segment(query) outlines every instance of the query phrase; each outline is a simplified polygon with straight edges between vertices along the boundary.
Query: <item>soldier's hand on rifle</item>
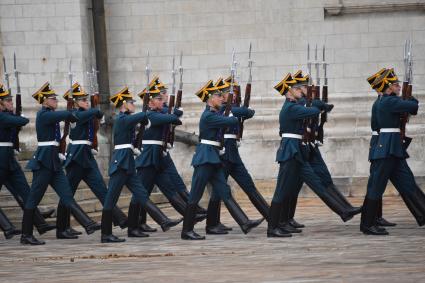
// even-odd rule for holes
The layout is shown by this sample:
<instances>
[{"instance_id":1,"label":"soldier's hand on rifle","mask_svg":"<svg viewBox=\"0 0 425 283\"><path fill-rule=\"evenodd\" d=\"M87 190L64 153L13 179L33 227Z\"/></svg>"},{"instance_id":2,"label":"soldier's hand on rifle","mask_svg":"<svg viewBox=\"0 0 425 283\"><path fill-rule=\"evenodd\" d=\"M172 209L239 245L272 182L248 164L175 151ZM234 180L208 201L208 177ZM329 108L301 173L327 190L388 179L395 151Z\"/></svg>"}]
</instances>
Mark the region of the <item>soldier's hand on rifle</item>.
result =
<instances>
[{"instance_id":1,"label":"soldier's hand on rifle","mask_svg":"<svg viewBox=\"0 0 425 283\"><path fill-rule=\"evenodd\" d=\"M97 114L96 115L97 120L98 119L102 119L104 117L104 113L103 112L99 110Z\"/></svg>"},{"instance_id":2,"label":"soldier's hand on rifle","mask_svg":"<svg viewBox=\"0 0 425 283\"><path fill-rule=\"evenodd\" d=\"M79 121L79 119L74 113L70 113L69 118L68 117L69 122L74 123L78 121Z\"/></svg>"},{"instance_id":3,"label":"soldier's hand on rifle","mask_svg":"<svg viewBox=\"0 0 425 283\"><path fill-rule=\"evenodd\" d=\"M173 124L179 126L177 125L182 125L182 122L179 118L177 121L173 122Z\"/></svg>"},{"instance_id":4,"label":"soldier's hand on rifle","mask_svg":"<svg viewBox=\"0 0 425 283\"><path fill-rule=\"evenodd\" d=\"M177 116L177 117L181 117L183 115L183 111L180 109L174 109L174 110L173 114Z\"/></svg>"}]
</instances>

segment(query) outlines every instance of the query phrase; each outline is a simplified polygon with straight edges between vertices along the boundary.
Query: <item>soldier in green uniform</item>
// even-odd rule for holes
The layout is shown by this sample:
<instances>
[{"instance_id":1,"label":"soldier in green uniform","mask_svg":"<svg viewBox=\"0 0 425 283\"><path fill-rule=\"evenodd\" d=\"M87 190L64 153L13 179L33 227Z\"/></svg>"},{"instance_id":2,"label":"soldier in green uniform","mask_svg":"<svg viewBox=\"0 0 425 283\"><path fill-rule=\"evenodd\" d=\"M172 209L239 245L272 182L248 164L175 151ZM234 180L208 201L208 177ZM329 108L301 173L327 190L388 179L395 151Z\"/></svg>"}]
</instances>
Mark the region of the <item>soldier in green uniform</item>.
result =
<instances>
[{"instance_id":1,"label":"soldier in green uniform","mask_svg":"<svg viewBox=\"0 0 425 283\"><path fill-rule=\"evenodd\" d=\"M223 163L226 181L230 175L247 195L249 199L262 216L267 220L269 211L269 205L258 191L239 154L238 145L239 123L235 126L228 127L224 131L224 153L220 157ZM221 202L216 192L212 190L212 194L208 206L208 213L206 229L206 234L227 234L232 228L228 228L220 222L220 214ZM219 112L223 114L226 107L231 85L231 77L224 80L220 77L214 85L223 93L223 98L224 102ZM239 119L249 119L254 116L255 111L245 107L241 107L235 103L235 99L232 100L232 114ZM233 90L238 96L238 84L235 80L233 83ZM260 223L264 220L259 218L258 222Z\"/></svg>"},{"instance_id":2,"label":"soldier in green uniform","mask_svg":"<svg viewBox=\"0 0 425 283\"><path fill-rule=\"evenodd\" d=\"M109 99L120 112L115 118L113 131L114 137L114 149L109 168L109 174L110 178L107 195L106 194L102 215L102 235L101 239L102 243L122 242L126 239L121 239L112 234L112 227L113 209L117 202L123 186L126 185L133 195L133 201L140 204L147 212L161 227L164 232L181 222L181 220L172 220L165 216L159 208L154 203L149 200L149 194L137 175L135 166L134 153L135 128L137 124L150 125L148 118L147 113L141 112L133 114L135 111L134 101L132 96L127 87L126 87ZM137 227L137 223L129 222L128 226L130 230L128 236L133 237L146 237L147 235ZM129 217L129 219L137 221L138 217Z\"/></svg>"},{"instance_id":3,"label":"soldier in green uniform","mask_svg":"<svg viewBox=\"0 0 425 283\"><path fill-rule=\"evenodd\" d=\"M371 163L370 170L370 176L368 180L368 189L372 184L372 179L371 181L374 159L372 158L372 154L377 144L379 133L379 127L376 114L377 106L383 93L377 92L378 95L372 106L371 115L371 124L372 136L370 141L370 145L368 159ZM382 197L378 204L377 211L377 215L376 224L379 226L385 226L389 227L392 226L396 226L396 224L388 221L381 215L383 214ZM367 79L368 82L375 91L377 86L373 86L373 82L387 70L386 68L382 68L382 69ZM390 179L394 186L398 186L397 180L394 180L391 176Z\"/></svg>"},{"instance_id":4,"label":"soldier in green uniform","mask_svg":"<svg viewBox=\"0 0 425 283\"><path fill-rule=\"evenodd\" d=\"M13 146L15 139L17 127L21 127L27 124L29 121L26 117L17 116L13 113L14 107L12 97L2 84L0 84L0 157L3 162L0 163L0 186L3 184L10 192L16 200L21 208L24 209L25 202L29 193L30 188L21 167L15 157ZM0 212L0 226L4 232L6 238L10 238L21 233L9 220L2 210ZM55 229L55 226L47 223L38 209L36 209L34 213L34 223L39 233L43 234L50 230Z\"/></svg>"},{"instance_id":5,"label":"soldier in green uniform","mask_svg":"<svg viewBox=\"0 0 425 283\"><path fill-rule=\"evenodd\" d=\"M249 220L238 204L232 197L230 188L227 183L222 163L219 152L222 145L221 138L222 128L236 126L238 122L237 118L232 116L228 117L221 115L220 111L223 101L222 93L214 85L211 79L204 87L195 94L207 105L200 118L199 133L200 143L197 145L195 154L192 160L192 166L194 166L194 170L189 200L184 219L183 228L181 234L181 238L185 240L202 240L206 238L198 234L193 230L199 202L208 183L212 184L212 189L216 192L240 227L245 234L258 225L258 222Z\"/></svg>"},{"instance_id":6,"label":"soldier in green uniform","mask_svg":"<svg viewBox=\"0 0 425 283\"><path fill-rule=\"evenodd\" d=\"M376 107L376 119L379 130L379 134L377 144L372 151L371 158L374 160L371 175L371 183L368 187L368 191L364 201L360 229L364 234L377 235L389 235L385 228L377 226L376 218L380 203L390 177L399 184L396 187L408 208L415 218L419 226L425 225L425 195L415 182L414 176L409 167L406 160L409 156L400 134L400 116L403 112L412 115L416 115L418 110L418 100L412 97L405 100L398 96L401 89L398 78L392 69L388 69L374 81L372 87L382 94Z\"/></svg>"},{"instance_id":7,"label":"soldier in green uniform","mask_svg":"<svg viewBox=\"0 0 425 283\"><path fill-rule=\"evenodd\" d=\"M72 87L72 98L74 101L75 109L73 112L80 120L71 128L69 138L69 143L64 164L69 182L71 186L74 195L81 180L86 183L94 194L103 205L107 191L107 188L92 152L93 131L95 118L100 119L103 117L103 113L97 108L90 109L88 98L88 94L84 91L77 81ZM56 234L57 238L66 239L75 239L82 233L73 229L70 225L70 215L71 211L60 202L57 209L57 222L62 224L60 224ZM113 210L113 218L117 224L124 228L126 227L127 217L116 205ZM62 96L68 101L70 89Z\"/></svg>"},{"instance_id":8,"label":"soldier in green uniform","mask_svg":"<svg viewBox=\"0 0 425 283\"><path fill-rule=\"evenodd\" d=\"M33 179L30 192L25 204L23 219L21 242L23 244L39 245L45 243L36 239L33 235L33 225L35 209L41 200L48 186L50 184L60 197L64 205L72 211L76 219L85 229L88 235L93 233L100 228L98 224L92 221L75 201L73 197L72 190L64 173L59 156L59 143L61 136L59 122L67 120L74 124L79 120L71 111L56 111L58 104L55 91L51 89L49 83L45 83L37 92L33 94L33 98L43 106L37 114L36 121L36 128L38 147L32 158L28 163L27 168L33 170ZM61 226L61 223L56 224Z\"/></svg>"}]
</instances>

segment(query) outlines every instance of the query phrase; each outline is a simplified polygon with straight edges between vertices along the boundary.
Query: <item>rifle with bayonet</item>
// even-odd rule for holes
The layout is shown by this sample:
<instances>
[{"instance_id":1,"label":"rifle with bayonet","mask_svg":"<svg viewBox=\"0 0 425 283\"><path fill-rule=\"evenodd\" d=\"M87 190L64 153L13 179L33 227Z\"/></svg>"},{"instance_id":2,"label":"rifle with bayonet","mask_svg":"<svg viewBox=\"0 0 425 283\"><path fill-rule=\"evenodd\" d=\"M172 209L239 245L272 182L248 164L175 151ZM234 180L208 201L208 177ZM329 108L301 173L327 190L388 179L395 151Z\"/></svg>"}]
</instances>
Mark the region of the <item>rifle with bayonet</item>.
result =
<instances>
[{"instance_id":1,"label":"rifle with bayonet","mask_svg":"<svg viewBox=\"0 0 425 283\"><path fill-rule=\"evenodd\" d=\"M404 79L402 87L402 100L409 100L412 96L412 88L413 74L412 70L413 66L412 53L412 43L410 39L405 41L404 52L404 66L405 70ZM410 144L411 138L406 137L406 125L409 121L409 117L408 113L402 113L400 119L400 129L402 141L405 143L406 147Z\"/></svg>"},{"instance_id":2,"label":"rifle with bayonet","mask_svg":"<svg viewBox=\"0 0 425 283\"><path fill-rule=\"evenodd\" d=\"M148 50L147 57L147 61L145 69L146 79L146 91L143 97L143 103L142 112L147 112L148 108L150 91L150 73L151 71L149 65L149 52ZM139 126L139 130L136 137L134 146L140 153L140 151L142 147L143 133L144 135L145 125L143 121Z\"/></svg>"},{"instance_id":3,"label":"rifle with bayonet","mask_svg":"<svg viewBox=\"0 0 425 283\"><path fill-rule=\"evenodd\" d=\"M324 103L328 103L328 87L327 82L328 84L327 71L327 64L325 60L325 46L323 46L323 63L324 79L324 83L322 89L322 100ZM322 144L323 144L324 136L324 125L327 121L327 113L326 111L321 114L320 119L320 123L318 129L317 136L317 140Z\"/></svg>"},{"instance_id":4,"label":"rifle with bayonet","mask_svg":"<svg viewBox=\"0 0 425 283\"><path fill-rule=\"evenodd\" d=\"M307 87L306 100L306 107L311 107L312 101L313 83L312 81L311 70L310 51L310 46L308 43L307 50L307 66L309 78ZM303 128L304 129L303 136L303 142L306 143L310 142L310 138L311 128L310 130L311 118L306 118L308 119L304 119Z\"/></svg>"},{"instance_id":5,"label":"rifle with bayonet","mask_svg":"<svg viewBox=\"0 0 425 283\"><path fill-rule=\"evenodd\" d=\"M66 140L69 134L70 128L70 121L66 119L65 123L62 138L61 136L59 147L59 155L61 159L65 160L66 146ZM67 111L72 111L74 102L73 99L73 84L72 63L72 59L71 57L69 64L69 74L68 72L69 80L69 86L70 84L69 93L67 99Z\"/></svg>"},{"instance_id":6,"label":"rifle with bayonet","mask_svg":"<svg viewBox=\"0 0 425 283\"><path fill-rule=\"evenodd\" d=\"M167 113L171 114L173 109L175 105L175 92L176 88L175 83L175 56L173 56L172 65L172 87L171 92L169 96L169 99ZM170 143L170 139L172 134L172 124L171 124L165 128L163 136L163 149L165 152L168 148L168 144Z\"/></svg>"},{"instance_id":7,"label":"rifle with bayonet","mask_svg":"<svg viewBox=\"0 0 425 283\"><path fill-rule=\"evenodd\" d=\"M176 95L174 108L177 109L181 108L182 100L183 76L182 57L182 51L180 54L180 60L178 69L179 71L179 88L177 91L177 95ZM171 127L171 131L169 137L169 142L171 146L173 146L175 138L175 131L176 125L172 124ZM175 91L173 88L173 94ZM174 83L173 82L173 86L174 88ZM174 78L173 76L173 80L174 82Z\"/></svg>"},{"instance_id":8,"label":"rifle with bayonet","mask_svg":"<svg viewBox=\"0 0 425 283\"><path fill-rule=\"evenodd\" d=\"M17 89L15 97L15 115L17 116L21 116L22 114L22 109L21 92L19 76L19 72L17 69L16 54L14 53L13 61L14 65L14 74L16 82ZM17 127L14 134L13 145L14 149L16 152L20 152L19 132L21 131L21 127ZM9 88L9 92L11 91Z\"/></svg>"},{"instance_id":9,"label":"rifle with bayonet","mask_svg":"<svg viewBox=\"0 0 425 283\"><path fill-rule=\"evenodd\" d=\"M316 84L313 89L312 95L312 99L315 99L320 100L320 64L318 60L318 48L316 43L315 52L315 59L316 79ZM319 116L314 116L316 117L311 118L311 122L310 127L311 130L310 135L310 141L313 142L315 141L317 136L318 126L319 120L318 122Z\"/></svg>"},{"instance_id":10,"label":"rifle with bayonet","mask_svg":"<svg viewBox=\"0 0 425 283\"><path fill-rule=\"evenodd\" d=\"M249 48L248 66L249 70L248 80L246 85L243 106L244 107L248 108L250 104L251 93L252 75L252 66L253 62L251 58L252 46L251 42ZM238 139L242 139L243 135L244 127L244 123L245 119L242 118L239 123L239 128Z\"/></svg>"},{"instance_id":11,"label":"rifle with bayonet","mask_svg":"<svg viewBox=\"0 0 425 283\"><path fill-rule=\"evenodd\" d=\"M98 88L97 75L98 71L92 66L92 72L88 73L89 77L91 92L90 96L90 100L91 108L99 108L100 100L100 98ZM94 116L93 121L93 126L92 149L97 152L98 152L98 141L97 134L99 130L100 126L100 120Z\"/></svg>"},{"instance_id":12,"label":"rifle with bayonet","mask_svg":"<svg viewBox=\"0 0 425 283\"><path fill-rule=\"evenodd\" d=\"M228 96L226 102L226 106L223 115L224 116L226 117L229 116L232 107L232 103L234 94L234 81L236 69L235 51L233 48L232 56L231 71L231 75L230 88ZM221 146L223 149L224 145L224 134L226 130L227 129L222 129L221 142Z\"/></svg>"}]
</instances>

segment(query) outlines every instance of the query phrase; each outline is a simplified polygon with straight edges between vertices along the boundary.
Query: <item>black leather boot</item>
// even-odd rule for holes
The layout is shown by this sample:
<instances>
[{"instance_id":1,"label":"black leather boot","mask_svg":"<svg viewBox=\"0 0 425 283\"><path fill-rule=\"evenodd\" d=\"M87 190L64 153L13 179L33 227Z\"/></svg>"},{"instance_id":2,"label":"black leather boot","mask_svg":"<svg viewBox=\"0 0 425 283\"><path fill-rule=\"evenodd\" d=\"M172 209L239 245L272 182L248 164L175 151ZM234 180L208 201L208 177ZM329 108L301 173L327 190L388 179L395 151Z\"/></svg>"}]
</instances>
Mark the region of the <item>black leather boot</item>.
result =
<instances>
[{"instance_id":1,"label":"black leather boot","mask_svg":"<svg viewBox=\"0 0 425 283\"><path fill-rule=\"evenodd\" d=\"M128 227L127 222L128 221L127 217L123 211L119 208L116 206L115 206L112 211L113 213L113 222L114 226L118 226L122 229L124 229Z\"/></svg>"},{"instance_id":2,"label":"black leather boot","mask_svg":"<svg viewBox=\"0 0 425 283\"><path fill-rule=\"evenodd\" d=\"M256 227L261 224L264 220L264 218L258 220L254 220L254 221L248 219L246 215L231 195L228 199L224 200L224 203L226 207L232 216L239 225L242 231L246 234L250 232L250 230Z\"/></svg>"},{"instance_id":3,"label":"black leather boot","mask_svg":"<svg viewBox=\"0 0 425 283\"><path fill-rule=\"evenodd\" d=\"M92 220L82 209L76 202L73 202L69 207L71 212L76 220L83 226L86 231L87 234L91 234L98 230L100 230L100 225Z\"/></svg>"},{"instance_id":4,"label":"black leather boot","mask_svg":"<svg viewBox=\"0 0 425 283\"><path fill-rule=\"evenodd\" d=\"M104 210L102 211L101 230L101 242L104 243L110 243L125 242L125 239L119 238L112 234L112 210Z\"/></svg>"},{"instance_id":5,"label":"black leather boot","mask_svg":"<svg viewBox=\"0 0 425 283\"><path fill-rule=\"evenodd\" d=\"M294 228L298 228L297 229L306 227L305 226L305 225L298 222L294 219L297 203L298 198L298 194L295 196L290 197L289 203L289 207L288 216L289 220L287 221L289 225L290 225Z\"/></svg>"},{"instance_id":6,"label":"black leather boot","mask_svg":"<svg viewBox=\"0 0 425 283\"><path fill-rule=\"evenodd\" d=\"M274 202L272 202L270 208L268 225L267 232L267 237L291 237L292 235L289 231L280 228L280 224L279 223L281 219L281 210L283 209L281 204ZM287 210L287 206L285 209Z\"/></svg>"},{"instance_id":7,"label":"black leather boot","mask_svg":"<svg viewBox=\"0 0 425 283\"><path fill-rule=\"evenodd\" d=\"M186 190L184 191L179 191L178 193L182 199L183 199L185 203L188 203L189 201L189 197L190 195L188 191ZM202 214L206 215L207 214L207 210L206 209L198 205L197 206L197 214Z\"/></svg>"},{"instance_id":8,"label":"black leather boot","mask_svg":"<svg viewBox=\"0 0 425 283\"><path fill-rule=\"evenodd\" d=\"M187 205L183 198L177 193L176 192L173 196L168 199L173 208L183 216L185 215L186 207ZM207 216L204 214L200 214L197 213L196 217L195 215L195 223L200 222L206 219Z\"/></svg>"},{"instance_id":9,"label":"black leather boot","mask_svg":"<svg viewBox=\"0 0 425 283\"><path fill-rule=\"evenodd\" d=\"M333 183L332 185L327 188L328 190L334 198L342 204L347 210L351 210L353 214L354 213L357 214L361 213L362 209L362 207L353 207L352 205L347 199Z\"/></svg>"},{"instance_id":10,"label":"black leather boot","mask_svg":"<svg viewBox=\"0 0 425 283\"><path fill-rule=\"evenodd\" d=\"M361 216L360 231L361 231L365 234L370 235L388 235L388 232L383 228L377 226L376 223L376 217L378 205L379 200L374 200L370 199L367 197L365 197Z\"/></svg>"},{"instance_id":11,"label":"black leather boot","mask_svg":"<svg viewBox=\"0 0 425 283\"><path fill-rule=\"evenodd\" d=\"M188 204L185 212L183 226L181 234L181 239L186 240L203 240L206 238L205 237L198 234L194 231L195 218L197 211L197 205L195 204Z\"/></svg>"},{"instance_id":12,"label":"black leather boot","mask_svg":"<svg viewBox=\"0 0 425 283\"><path fill-rule=\"evenodd\" d=\"M209 234L220 235L224 234L228 234L228 231L227 231L223 229L219 226L220 222L219 223L221 201L215 201L210 199L208 206L207 214L206 227L206 233Z\"/></svg>"},{"instance_id":13,"label":"black leather boot","mask_svg":"<svg viewBox=\"0 0 425 283\"><path fill-rule=\"evenodd\" d=\"M68 229L69 216L67 207L61 204L59 204L57 208L56 227L57 227L56 232L56 238L59 239L76 239L79 237L76 235L74 235L70 233L67 229Z\"/></svg>"},{"instance_id":14,"label":"black leather boot","mask_svg":"<svg viewBox=\"0 0 425 283\"><path fill-rule=\"evenodd\" d=\"M383 207L382 202L383 202L382 198L381 198L378 204L377 213L377 217L376 222L378 226L387 227L395 226L398 224L387 221L384 217L383 219Z\"/></svg>"},{"instance_id":15,"label":"black leather boot","mask_svg":"<svg viewBox=\"0 0 425 283\"><path fill-rule=\"evenodd\" d=\"M154 203L149 200L143 205L146 211L152 218L152 219L160 225L163 232L168 231L170 228L175 226L179 224L183 219L173 220L168 218Z\"/></svg>"},{"instance_id":16,"label":"black leather boot","mask_svg":"<svg viewBox=\"0 0 425 283\"><path fill-rule=\"evenodd\" d=\"M149 232L147 233L157 232L157 229L150 226L146 223L147 219L147 214L146 210L142 207L140 208L139 223L139 229L143 232Z\"/></svg>"},{"instance_id":17,"label":"black leather boot","mask_svg":"<svg viewBox=\"0 0 425 283\"><path fill-rule=\"evenodd\" d=\"M19 235L23 232L20 230L16 229L16 227L12 224L8 218L4 213L2 209L0 209L0 228L4 233L6 239L10 239L15 235Z\"/></svg>"},{"instance_id":18,"label":"black leather boot","mask_svg":"<svg viewBox=\"0 0 425 283\"><path fill-rule=\"evenodd\" d=\"M45 243L46 242L36 239L33 235L33 225L34 209L24 209L23 219L22 224L22 233L20 241L21 244L38 245L44 245Z\"/></svg>"},{"instance_id":19,"label":"black leather boot","mask_svg":"<svg viewBox=\"0 0 425 283\"><path fill-rule=\"evenodd\" d=\"M149 235L144 233L139 229L138 224L139 222L140 204L130 202L128 213L128 230L127 228L128 237L148 237Z\"/></svg>"},{"instance_id":20,"label":"black leather boot","mask_svg":"<svg viewBox=\"0 0 425 283\"><path fill-rule=\"evenodd\" d=\"M268 204L261 194L256 190L254 191L249 193L248 196L251 202L256 208L261 215L268 221L269 210L270 208Z\"/></svg>"},{"instance_id":21,"label":"black leather boot","mask_svg":"<svg viewBox=\"0 0 425 283\"><path fill-rule=\"evenodd\" d=\"M425 199L424 197L420 195L423 194L422 190L418 189L416 189L413 193L409 194L405 193L400 193L401 196L407 207L414 217L418 225L421 226L425 225Z\"/></svg>"},{"instance_id":22,"label":"black leather boot","mask_svg":"<svg viewBox=\"0 0 425 283\"><path fill-rule=\"evenodd\" d=\"M42 214L38 208L36 208L34 212L33 222L36 227L39 234L41 235L51 230L57 229L56 228L56 226L48 223L45 221L45 217ZM23 211L25 206L23 199L19 196L15 195L13 195L15 199Z\"/></svg>"},{"instance_id":23,"label":"black leather boot","mask_svg":"<svg viewBox=\"0 0 425 283\"><path fill-rule=\"evenodd\" d=\"M320 199L334 212L339 215L343 222L346 222L351 219L358 213L358 209L350 209L346 207L336 198L329 192L329 188L322 192L316 192Z\"/></svg>"},{"instance_id":24,"label":"black leather boot","mask_svg":"<svg viewBox=\"0 0 425 283\"><path fill-rule=\"evenodd\" d=\"M300 233L303 231L300 229L296 228L289 223L289 218L291 207L293 200L293 198L288 196L289 197L284 198L282 204L281 203L280 216L280 220L278 225L281 230L291 233Z\"/></svg>"},{"instance_id":25,"label":"black leather boot","mask_svg":"<svg viewBox=\"0 0 425 283\"><path fill-rule=\"evenodd\" d=\"M41 216L46 219L47 218L48 218L52 217L55 212L55 209L52 208L42 212L40 211Z\"/></svg>"}]
</instances>

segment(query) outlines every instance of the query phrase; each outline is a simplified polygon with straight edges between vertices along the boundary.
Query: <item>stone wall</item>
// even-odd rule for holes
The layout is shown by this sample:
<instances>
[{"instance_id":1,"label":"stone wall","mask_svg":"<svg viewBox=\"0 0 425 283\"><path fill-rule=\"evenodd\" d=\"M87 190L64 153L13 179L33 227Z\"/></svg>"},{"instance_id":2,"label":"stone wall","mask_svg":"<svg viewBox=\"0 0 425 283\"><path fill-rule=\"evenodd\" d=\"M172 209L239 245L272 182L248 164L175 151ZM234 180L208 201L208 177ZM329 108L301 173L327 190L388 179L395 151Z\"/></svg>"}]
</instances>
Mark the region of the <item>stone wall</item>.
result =
<instances>
[{"instance_id":1,"label":"stone wall","mask_svg":"<svg viewBox=\"0 0 425 283\"><path fill-rule=\"evenodd\" d=\"M255 180L273 180L278 172L274 158L279 141L278 132L278 114L283 100L272 87L287 73L306 68L306 45L326 45L329 83L329 100L336 105L326 127L326 140L323 149L324 156L335 178L367 177L368 173L367 151L370 132L369 125L370 108L375 97L364 79L380 68L394 66L399 76L403 76L402 50L405 39L412 38L414 57L414 92L421 100L425 99L425 20L423 9L371 13L366 9L371 5L383 5L383 0L341 1L345 8L355 5L366 7L363 12L336 16L325 15L325 6L339 6L338 1L306 0L294 1L282 0L159 0L151 1L105 0L111 93L115 92L127 84L134 93L140 91L146 85L144 72L147 50L151 56L151 67L166 83L170 83L172 56L183 52L184 81L183 102L185 112L183 130L198 132L197 125L203 106L193 94L208 80L228 75L232 49L236 49L236 57L239 64L237 77L244 87L247 77L247 61L249 42L253 45L253 77L252 106L256 111L256 117L246 122L245 135L240 152ZM17 54L24 100L24 113L33 118L36 107L30 95L48 79L59 93L66 92L69 60L72 56L74 76L88 88L86 74L93 61L92 24L90 7L91 1L53 0L0 0L0 52L6 56L9 69L12 65L13 51ZM415 174L425 176L424 145L425 114L421 108L418 115L412 118L408 127L409 134L415 138L410 148L412 157L409 162ZM185 180L190 181L192 169L189 165L194 148L178 144L172 154ZM23 131L23 140L29 151L35 148L34 129L32 124ZM107 167L109 141L107 136L101 136L102 155L99 159L104 173ZM392 1L385 2L404 4L409 1ZM413 3L425 4L424 0Z\"/></svg>"}]
</instances>

